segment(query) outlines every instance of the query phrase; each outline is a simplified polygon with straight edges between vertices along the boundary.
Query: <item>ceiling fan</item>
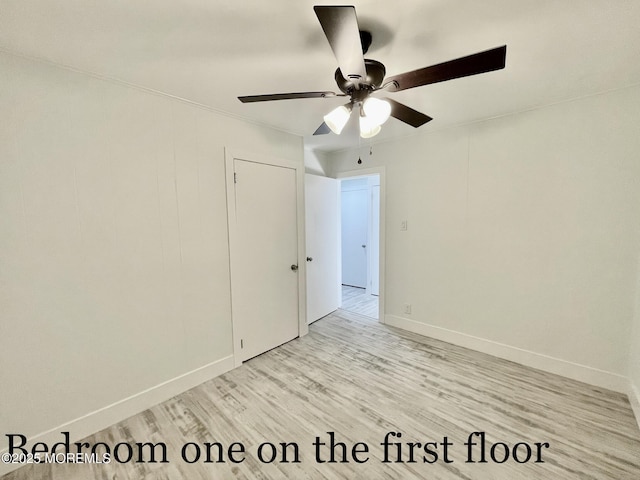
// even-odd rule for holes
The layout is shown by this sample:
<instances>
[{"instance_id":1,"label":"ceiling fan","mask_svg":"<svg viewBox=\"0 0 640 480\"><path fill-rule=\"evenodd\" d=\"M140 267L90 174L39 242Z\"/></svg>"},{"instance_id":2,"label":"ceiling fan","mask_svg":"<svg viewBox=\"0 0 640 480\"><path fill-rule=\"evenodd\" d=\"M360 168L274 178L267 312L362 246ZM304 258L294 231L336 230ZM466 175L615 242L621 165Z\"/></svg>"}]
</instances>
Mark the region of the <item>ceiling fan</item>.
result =
<instances>
[{"instance_id":1,"label":"ceiling fan","mask_svg":"<svg viewBox=\"0 0 640 480\"><path fill-rule=\"evenodd\" d=\"M370 138L380 132L382 124L391 116L416 128L432 120L432 118L390 98L378 98L379 92L394 92L462 77L498 70L505 67L506 45L434 65L385 78L386 70L383 64L375 60L364 58L372 41L370 32L360 30L354 6L314 6L314 10L340 67L335 72L335 80L342 94L329 91L286 93L245 96L237 97L244 103L306 98L351 97L349 102L333 110L324 116L324 121L313 135L327 134L331 131L340 134L355 107L359 107L360 135L364 138Z\"/></svg>"}]
</instances>

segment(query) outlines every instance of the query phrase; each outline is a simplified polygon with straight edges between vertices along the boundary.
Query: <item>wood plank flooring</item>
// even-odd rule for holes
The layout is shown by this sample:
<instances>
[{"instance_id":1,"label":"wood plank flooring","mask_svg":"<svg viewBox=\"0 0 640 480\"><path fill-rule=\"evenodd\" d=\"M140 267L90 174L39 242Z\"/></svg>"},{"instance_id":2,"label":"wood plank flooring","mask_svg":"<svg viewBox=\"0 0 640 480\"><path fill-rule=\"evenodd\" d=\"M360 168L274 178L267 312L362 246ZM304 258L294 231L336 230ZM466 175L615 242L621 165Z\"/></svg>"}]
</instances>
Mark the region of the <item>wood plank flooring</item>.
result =
<instances>
[{"instance_id":1,"label":"wood plank flooring","mask_svg":"<svg viewBox=\"0 0 640 480\"><path fill-rule=\"evenodd\" d=\"M350 286L342 285L342 309L355 313L377 319L379 318L379 297L372 295L366 293L366 289Z\"/></svg>"},{"instance_id":2,"label":"wood plank flooring","mask_svg":"<svg viewBox=\"0 0 640 480\"><path fill-rule=\"evenodd\" d=\"M91 444L101 441L112 446L119 442L165 442L170 463L111 463L107 465L32 465L7 475L2 480L43 479L158 479L375 479L494 480L541 479L636 480L640 478L640 432L625 396L383 325L341 310L310 325L310 334L250 360L242 366L86 439ZM511 459L502 463L466 463L468 435L482 430L490 443L548 442L550 447L542 452L543 463L517 463ZM187 463L180 458L181 447L188 442L220 442L226 446L239 441L247 448L246 459L241 463ZM445 464L442 444L432 447L440 456L433 464L422 461L435 459L418 448L411 464L406 443L402 446L402 463L383 463L384 452L381 443L388 432L401 432L401 442L443 442L445 435L451 444ZM299 448L300 463L261 463L255 452L262 442L295 442ZM316 436L327 443L329 432L335 432L335 441L346 442L349 463L317 463L313 443ZM366 463L351 461L352 446L357 442L366 442L370 451L365 455L361 444L355 455ZM330 459L326 446L321 449L322 461ZM388 452L392 460L397 459L395 445ZM475 462L479 460L479 447L472 448ZM517 452L523 461L525 449L521 444ZM505 453L499 445L494 452L499 457Z\"/></svg>"}]
</instances>

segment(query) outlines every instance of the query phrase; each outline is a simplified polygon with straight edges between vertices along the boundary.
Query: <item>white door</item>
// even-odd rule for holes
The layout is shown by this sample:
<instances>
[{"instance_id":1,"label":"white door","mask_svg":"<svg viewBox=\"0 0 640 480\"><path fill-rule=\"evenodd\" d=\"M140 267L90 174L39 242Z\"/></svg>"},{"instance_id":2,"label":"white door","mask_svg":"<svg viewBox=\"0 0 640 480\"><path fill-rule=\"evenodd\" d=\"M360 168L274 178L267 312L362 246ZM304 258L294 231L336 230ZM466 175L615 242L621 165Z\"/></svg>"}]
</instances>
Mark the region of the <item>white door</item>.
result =
<instances>
[{"instance_id":1,"label":"white door","mask_svg":"<svg viewBox=\"0 0 640 480\"><path fill-rule=\"evenodd\" d=\"M380 218L380 185L373 185L371 189L372 202L371 209L371 224L370 247L370 258L371 266L370 270L371 280L371 294L375 295L379 295L379 240Z\"/></svg>"},{"instance_id":2,"label":"white door","mask_svg":"<svg viewBox=\"0 0 640 480\"><path fill-rule=\"evenodd\" d=\"M368 187L361 189L343 190L341 194L342 262L342 284L356 287L367 288L367 278L368 256L367 249L369 222L369 209Z\"/></svg>"},{"instance_id":3,"label":"white door","mask_svg":"<svg viewBox=\"0 0 640 480\"><path fill-rule=\"evenodd\" d=\"M298 337L298 289L297 266L297 216L296 173L295 169L234 159L235 187L235 219L229 219L235 223L231 263L233 320L235 332L239 332L241 347L241 361L246 360Z\"/></svg>"},{"instance_id":4,"label":"white door","mask_svg":"<svg viewBox=\"0 0 640 480\"><path fill-rule=\"evenodd\" d=\"M339 248L339 232L337 219L339 210L339 182L335 179L315 175L305 174L305 214L307 270L307 321L310 323L323 317L336 310L340 304Z\"/></svg>"}]
</instances>

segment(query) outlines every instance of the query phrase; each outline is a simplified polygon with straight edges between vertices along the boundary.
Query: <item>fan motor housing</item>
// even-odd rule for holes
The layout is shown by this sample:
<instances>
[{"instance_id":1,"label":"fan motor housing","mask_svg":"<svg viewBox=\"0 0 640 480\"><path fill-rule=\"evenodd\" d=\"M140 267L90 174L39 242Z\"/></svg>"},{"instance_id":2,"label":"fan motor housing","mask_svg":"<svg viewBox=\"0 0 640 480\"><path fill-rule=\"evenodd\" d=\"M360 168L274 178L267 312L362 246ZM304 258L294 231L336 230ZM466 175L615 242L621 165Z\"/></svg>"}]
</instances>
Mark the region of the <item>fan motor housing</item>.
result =
<instances>
[{"instance_id":1,"label":"fan motor housing","mask_svg":"<svg viewBox=\"0 0 640 480\"><path fill-rule=\"evenodd\" d=\"M369 91L378 89L382 84L386 71L384 65L380 62L370 59L364 59L367 76L360 84L360 90L369 90ZM352 95L356 90L353 81L344 77L338 67L335 72L335 79L339 89L345 94Z\"/></svg>"}]
</instances>

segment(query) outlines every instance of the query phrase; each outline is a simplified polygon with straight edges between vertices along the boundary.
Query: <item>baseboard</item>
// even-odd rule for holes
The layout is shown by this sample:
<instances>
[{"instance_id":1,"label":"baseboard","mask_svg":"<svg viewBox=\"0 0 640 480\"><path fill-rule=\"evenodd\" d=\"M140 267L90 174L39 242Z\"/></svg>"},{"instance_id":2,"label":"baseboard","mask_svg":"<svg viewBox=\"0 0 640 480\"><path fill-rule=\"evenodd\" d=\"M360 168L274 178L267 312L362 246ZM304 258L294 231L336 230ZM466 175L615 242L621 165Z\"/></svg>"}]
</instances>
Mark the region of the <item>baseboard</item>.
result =
<instances>
[{"instance_id":1,"label":"baseboard","mask_svg":"<svg viewBox=\"0 0 640 480\"><path fill-rule=\"evenodd\" d=\"M633 411L635 416L635 418L639 428L640 428L640 388L632 382L630 382L629 387L628 397Z\"/></svg>"},{"instance_id":2,"label":"baseboard","mask_svg":"<svg viewBox=\"0 0 640 480\"><path fill-rule=\"evenodd\" d=\"M29 438L27 447L36 442L43 442L49 445L61 441L61 431L69 432L70 442L75 442L169 399L194 387L206 381L234 369L234 359L232 355L181 375L95 411ZM0 476L20 467L20 465L15 465L0 463ZM0 450L0 455L8 451L8 446Z\"/></svg>"},{"instance_id":3,"label":"baseboard","mask_svg":"<svg viewBox=\"0 0 640 480\"><path fill-rule=\"evenodd\" d=\"M474 350L508 360L527 366L566 377L596 386L623 393L629 393L629 379L624 376L523 349L439 327L393 315L386 314L385 319L385 324L391 326Z\"/></svg>"}]
</instances>

